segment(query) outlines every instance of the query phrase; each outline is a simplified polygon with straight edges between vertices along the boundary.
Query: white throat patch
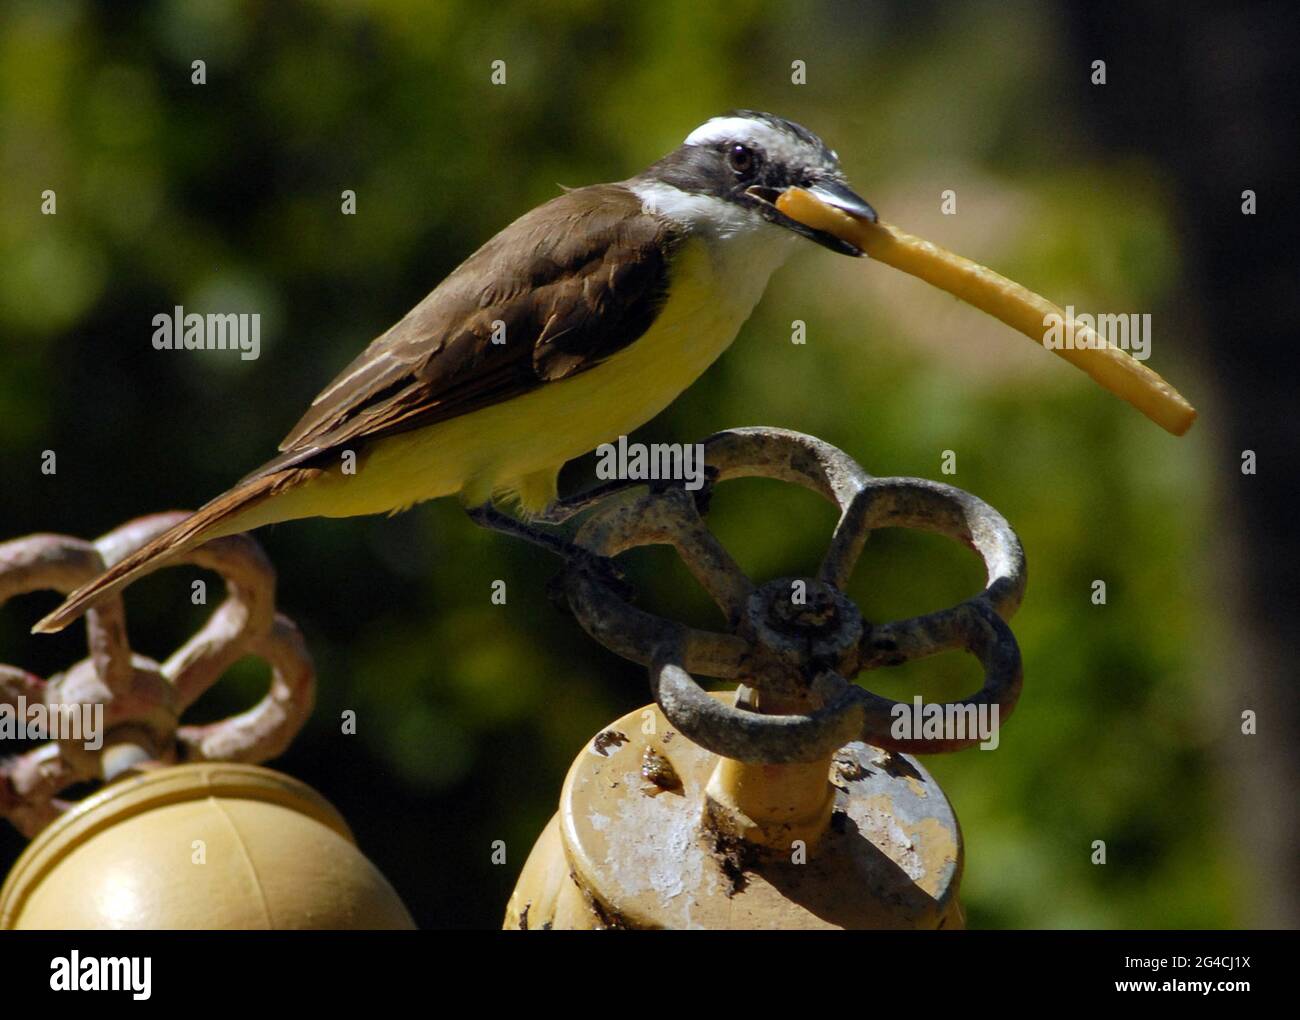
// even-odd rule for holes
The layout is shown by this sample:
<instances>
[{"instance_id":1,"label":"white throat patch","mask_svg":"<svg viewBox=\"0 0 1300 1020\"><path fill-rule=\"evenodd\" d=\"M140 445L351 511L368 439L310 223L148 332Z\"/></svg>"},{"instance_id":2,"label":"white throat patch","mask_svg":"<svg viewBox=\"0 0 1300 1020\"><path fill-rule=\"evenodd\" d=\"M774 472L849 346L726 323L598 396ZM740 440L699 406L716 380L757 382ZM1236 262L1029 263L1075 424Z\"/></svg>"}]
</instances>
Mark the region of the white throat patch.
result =
<instances>
[{"instance_id":1,"label":"white throat patch","mask_svg":"<svg viewBox=\"0 0 1300 1020\"><path fill-rule=\"evenodd\" d=\"M792 231L769 222L756 212L714 196L689 193L663 182L638 182L630 186L648 212L668 219L685 228L691 238L703 243L711 263L718 300L744 307L745 316L761 296L770 276L786 260L801 238Z\"/></svg>"},{"instance_id":2,"label":"white throat patch","mask_svg":"<svg viewBox=\"0 0 1300 1020\"><path fill-rule=\"evenodd\" d=\"M657 181L640 181L629 186L641 201L645 212L669 219L683 226L691 233L714 239L725 239L742 235L764 234L767 227L777 236L791 233L769 223L757 211L712 195L688 192L668 183Z\"/></svg>"}]
</instances>

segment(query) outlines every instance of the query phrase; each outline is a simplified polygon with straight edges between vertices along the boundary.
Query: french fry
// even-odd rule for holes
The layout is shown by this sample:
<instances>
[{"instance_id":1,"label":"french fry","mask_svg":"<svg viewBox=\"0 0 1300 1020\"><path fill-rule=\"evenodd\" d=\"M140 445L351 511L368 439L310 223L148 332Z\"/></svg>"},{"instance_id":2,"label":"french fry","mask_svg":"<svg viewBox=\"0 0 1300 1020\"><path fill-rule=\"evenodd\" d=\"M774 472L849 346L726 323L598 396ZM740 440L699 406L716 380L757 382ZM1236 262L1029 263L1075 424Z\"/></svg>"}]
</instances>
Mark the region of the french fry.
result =
<instances>
[{"instance_id":1,"label":"french fry","mask_svg":"<svg viewBox=\"0 0 1300 1020\"><path fill-rule=\"evenodd\" d=\"M873 258L919 278L992 315L1038 343L1044 344L1047 315L1058 316L1064 330L1070 328L1064 311L1054 303L986 267L884 223L861 220L824 203L803 189L789 188L778 197L777 208L791 218L853 244ZM1049 348L1087 373L1106 390L1130 403L1155 423L1175 435L1185 434L1198 414L1182 395L1159 375L1121 349L1105 343L1088 327L1073 321L1074 346Z\"/></svg>"}]
</instances>

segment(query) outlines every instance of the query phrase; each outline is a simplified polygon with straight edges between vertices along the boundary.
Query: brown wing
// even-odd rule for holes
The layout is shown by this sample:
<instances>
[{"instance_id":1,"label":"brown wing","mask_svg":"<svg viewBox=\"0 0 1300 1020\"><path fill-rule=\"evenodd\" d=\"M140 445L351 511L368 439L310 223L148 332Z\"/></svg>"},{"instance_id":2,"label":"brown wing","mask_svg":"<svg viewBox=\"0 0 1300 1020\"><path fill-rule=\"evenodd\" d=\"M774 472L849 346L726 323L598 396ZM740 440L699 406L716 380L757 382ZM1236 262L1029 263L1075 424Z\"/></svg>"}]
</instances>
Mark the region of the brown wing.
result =
<instances>
[{"instance_id":1,"label":"brown wing","mask_svg":"<svg viewBox=\"0 0 1300 1020\"><path fill-rule=\"evenodd\" d=\"M568 192L523 216L486 243L402 319L376 340L317 396L309 410L279 446L284 453L248 477L252 478L291 464L303 464L342 446L444 421L588 369L639 338L654 320L667 289L668 255L680 239L664 221L645 213L638 198L622 185L599 185ZM504 343L493 343L494 322L504 324Z\"/></svg>"}]
</instances>

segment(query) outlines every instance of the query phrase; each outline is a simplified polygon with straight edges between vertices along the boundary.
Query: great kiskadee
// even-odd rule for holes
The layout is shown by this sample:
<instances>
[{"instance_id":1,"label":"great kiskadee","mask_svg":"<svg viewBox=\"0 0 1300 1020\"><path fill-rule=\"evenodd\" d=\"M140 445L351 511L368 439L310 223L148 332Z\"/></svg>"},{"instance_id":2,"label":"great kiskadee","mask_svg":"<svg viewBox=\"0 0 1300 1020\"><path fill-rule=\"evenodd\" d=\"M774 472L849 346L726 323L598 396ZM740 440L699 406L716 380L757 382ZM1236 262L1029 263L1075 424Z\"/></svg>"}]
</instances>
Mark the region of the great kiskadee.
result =
<instances>
[{"instance_id":1,"label":"great kiskadee","mask_svg":"<svg viewBox=\"0 0 1300 1020\"><path fill-rule=\"evenodd\" d=\"M201 542L276 522L312 516L339 517L401 510L423 500L457 494L477 522L538 540L538 535L491 507L494 497L516 495L526 515L543 511L557 499L557 476L564 463L636 429L662 411L726 350L760 298L771 275L803 237L845 255L862 255L853 244L784 216L775 203L785 189L799 186L827 205L874 222L876 213L847 184L836 154L808 129L771 114L742 110L711 119L688 135L683 144L634 178L568 191L520 217L475 252L405 316L374 341L322 391L279 447L281 453L152 542L74 592L34 630L59 631L95 601Z\"/></svg>"}]
</instances>

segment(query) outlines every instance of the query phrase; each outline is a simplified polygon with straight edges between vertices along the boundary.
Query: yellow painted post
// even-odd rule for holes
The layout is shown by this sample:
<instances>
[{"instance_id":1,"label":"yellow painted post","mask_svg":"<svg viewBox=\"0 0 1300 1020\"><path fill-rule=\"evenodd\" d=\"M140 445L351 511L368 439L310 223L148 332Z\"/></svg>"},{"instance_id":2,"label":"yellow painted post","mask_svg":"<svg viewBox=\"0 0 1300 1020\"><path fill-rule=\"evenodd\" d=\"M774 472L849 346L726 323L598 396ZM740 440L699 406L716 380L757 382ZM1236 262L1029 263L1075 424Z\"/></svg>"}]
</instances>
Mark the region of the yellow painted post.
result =
<instances>
[{"instance_id":1,"label":"yellow painted post","mask_svg":"<svg viewBox=\"0 0 1300 1020\"><path fill-rule=\"evenodd\" d=\"M147 769L106 786L44 828L22 853L0 891L0 929L410 929L415 925L387 880L358 849L342 816L309 786L282 774L259 766L214 762Z\"/></svg>"},{"instance_id":2,"label":"yellow painted post","mask_svg":"<svg viewBox=\"0 0 1300 1020\"><path fill-rule=\"evenodd\" d=\"M853 742L816 765L746 767L708 752L676 732L657 706L646 706L619 719L589 742L575 761L564 784L558 812L532 850L507 908L504 928L660 928L765 929L961 928L965 922L957 899L963 860L960 830L950 805L931 776L913 759ZM762 823L739 836L734 803L755 804L729 785L735 775L756 780L751 789L762 803ZM793 769L797 779L768 788L755 768ZM785 816L807 820L788 829ZM733 693L714 695L731 702Z\"/></svg>"}]
</instances>

